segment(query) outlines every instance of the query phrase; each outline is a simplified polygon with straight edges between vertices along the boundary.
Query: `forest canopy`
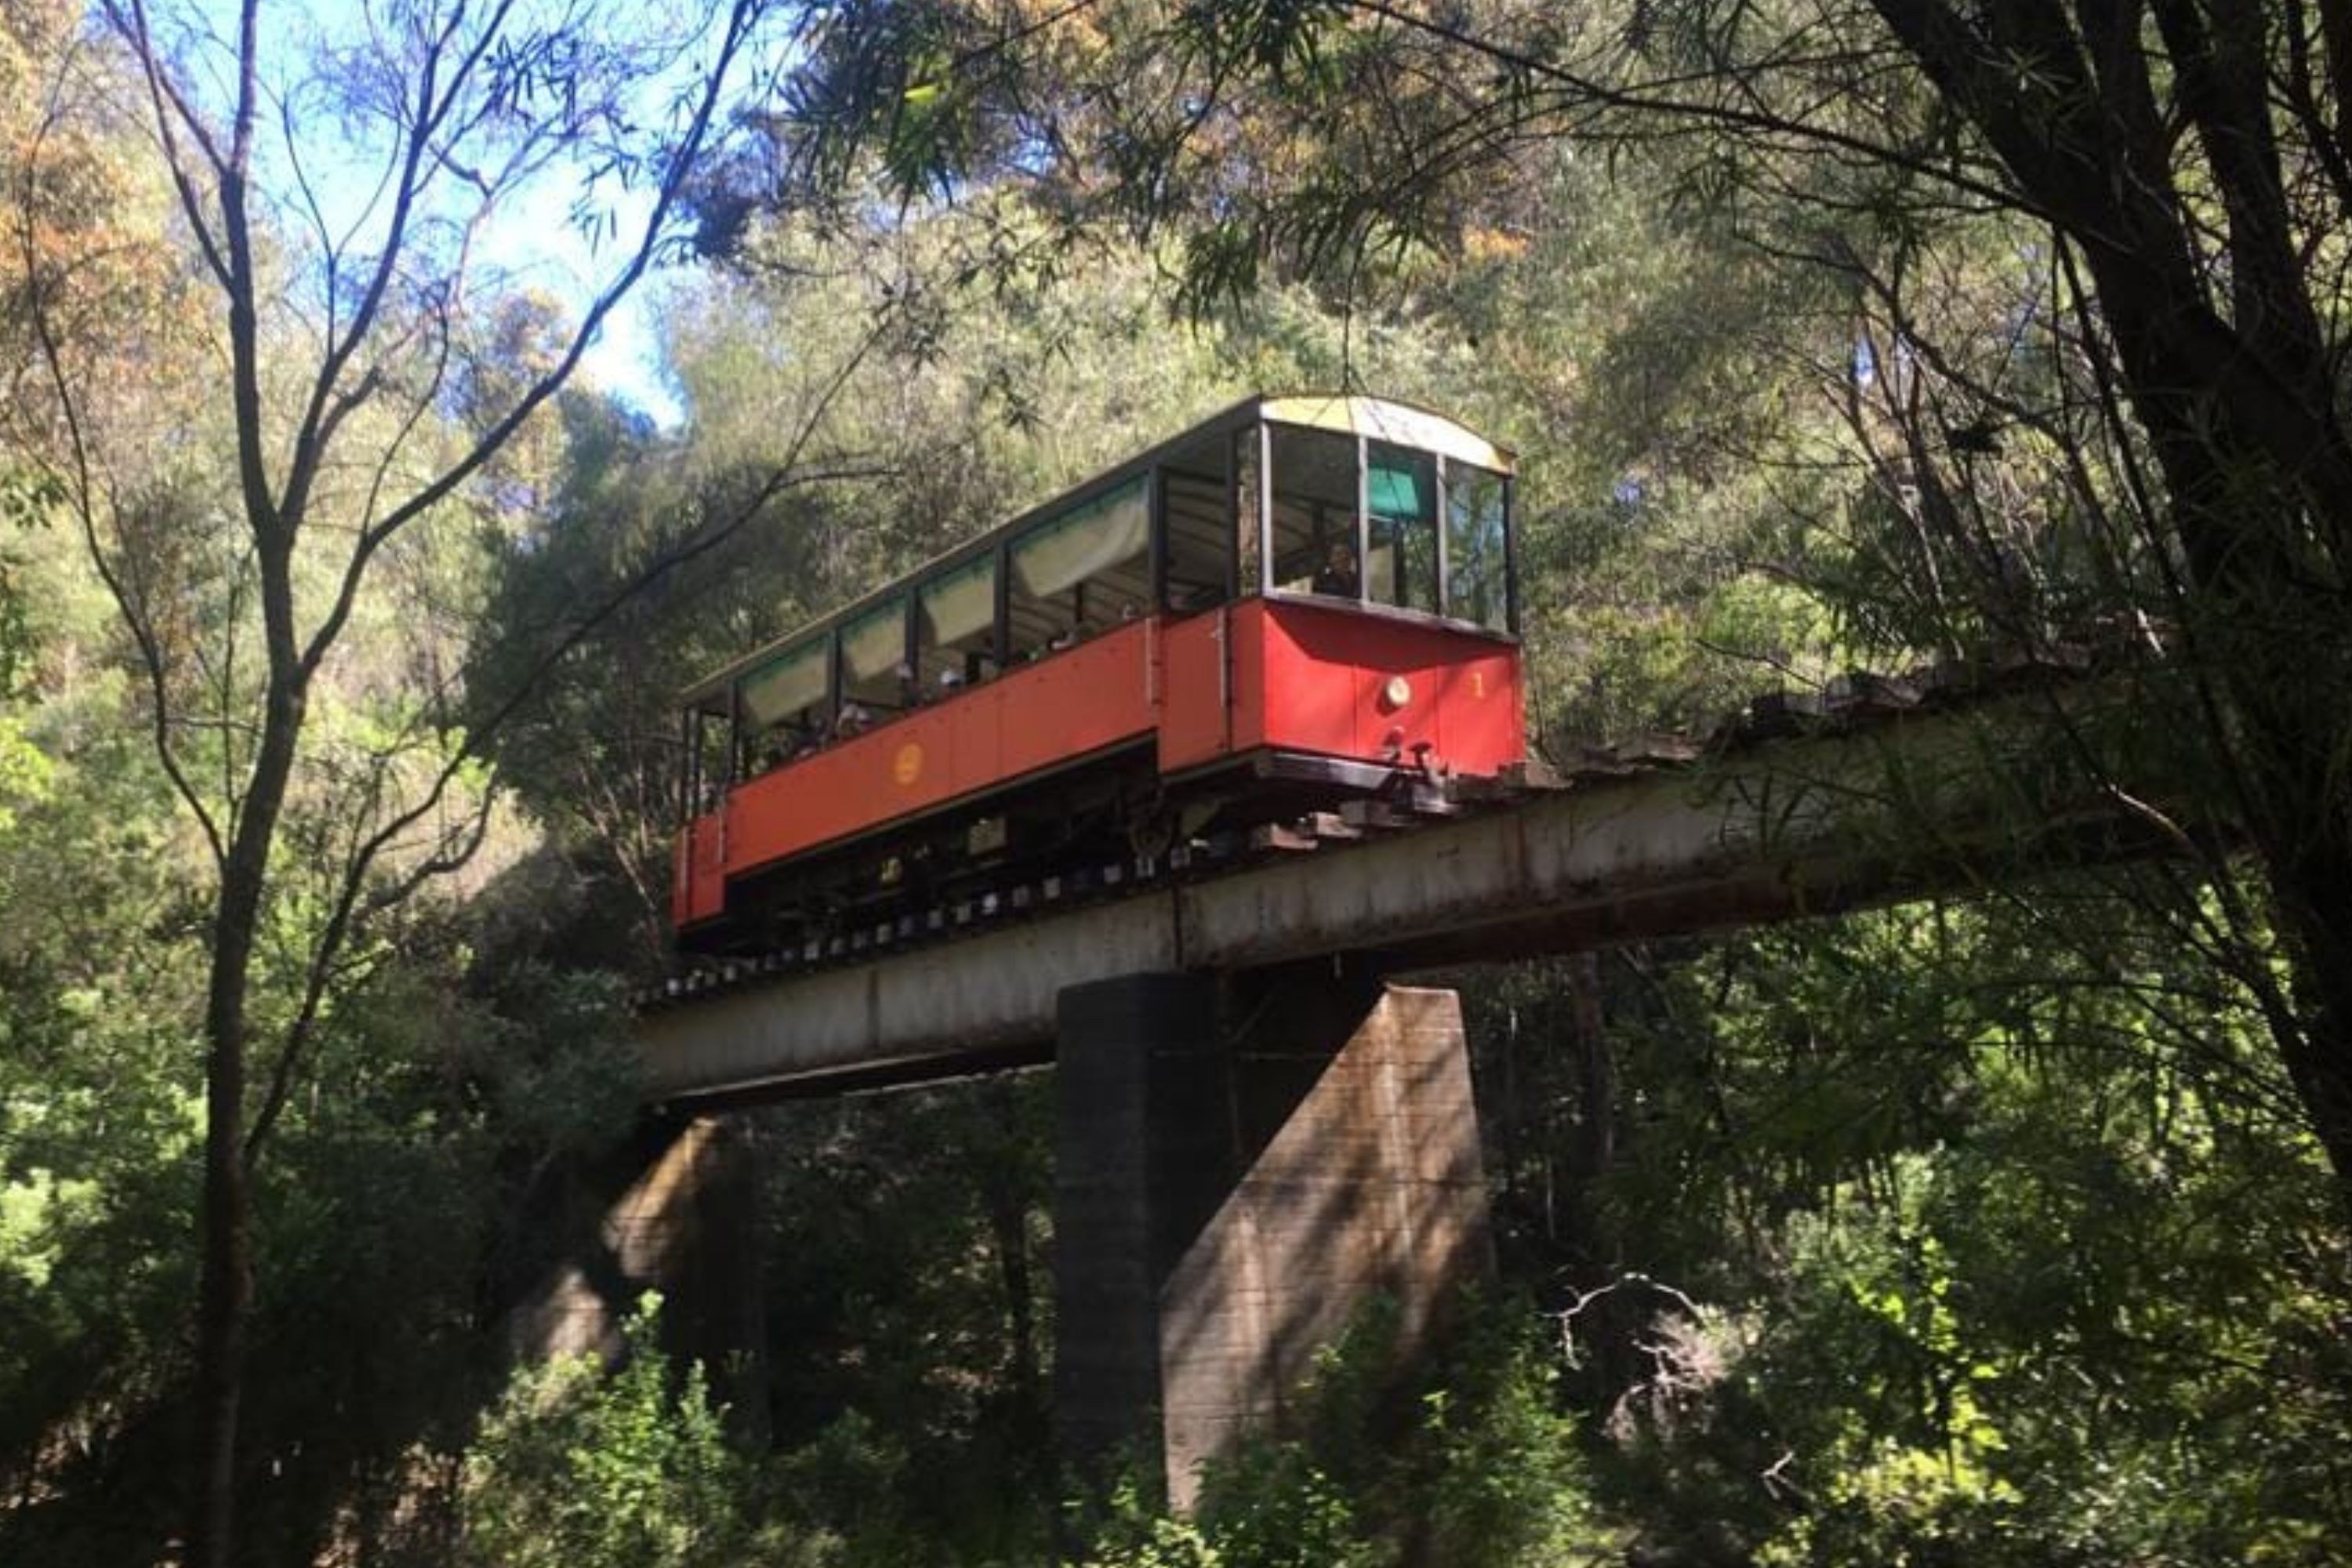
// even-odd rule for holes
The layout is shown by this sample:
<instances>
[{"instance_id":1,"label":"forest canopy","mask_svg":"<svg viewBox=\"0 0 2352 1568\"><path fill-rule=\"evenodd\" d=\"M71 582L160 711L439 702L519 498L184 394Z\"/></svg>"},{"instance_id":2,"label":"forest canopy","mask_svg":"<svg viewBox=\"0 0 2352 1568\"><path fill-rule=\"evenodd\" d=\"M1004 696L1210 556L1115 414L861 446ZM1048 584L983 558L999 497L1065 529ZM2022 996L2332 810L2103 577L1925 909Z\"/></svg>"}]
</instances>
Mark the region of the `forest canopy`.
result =
<instances>
[{"instance_id":1,"label":"forest canopy","mask_svg":"<svg viewBox=\"0 0 2352 1568\"><path fill-rule=\"evenodd\" d=\"M2336 0L1627 0L1597 5L913 0L694 6L404 3L297 18L270 8L0 0L0 1557L13 1563L2323 1563L2352 1525L2352 13ZM627 996L678 963L668 930L678 692L697 678L1253 391L1356 389L1444 410L1516 450L1529 728L1553 760L1643 734L1694 738L1760 693L1801 701L1859 673L2096 658L2115 718L1986 786L2021 815L2062 768L2158 851L1857 913L1463 973L1500 1273L1444 1347L1399 1380L1377 1310L1325 1354L1291 1427L1251 1434L1181 1516L1140 1479L1087 1495L1053 1448L1053 1080L1034 1074L740 1114L758 1170L756 1354L704 1368L656 1300L631 1308L614 1362L516 1360L518 1315L596 1236L611 1177L643 1142ZM598 375L593 345L625 315L657 340L661 392ZM556 209L593 281L555 289L511 263Z\"/></svg>"}]
</instances>

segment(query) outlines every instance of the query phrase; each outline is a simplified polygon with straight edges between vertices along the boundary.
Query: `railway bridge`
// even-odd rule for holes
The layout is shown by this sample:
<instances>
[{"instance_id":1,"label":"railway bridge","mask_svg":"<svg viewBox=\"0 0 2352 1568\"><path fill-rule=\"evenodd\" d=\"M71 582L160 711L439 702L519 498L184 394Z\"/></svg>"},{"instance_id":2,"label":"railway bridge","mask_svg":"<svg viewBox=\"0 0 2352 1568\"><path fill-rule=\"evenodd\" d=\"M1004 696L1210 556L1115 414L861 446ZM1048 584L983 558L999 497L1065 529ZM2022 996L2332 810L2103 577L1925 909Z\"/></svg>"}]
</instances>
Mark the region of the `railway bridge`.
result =
<instances>
[{"instance_id":1,"label":"railway bridge","mask_svg":"<svg viewBox=\"0 0 2352 1568\"><path fill-rule=\"evenodd\" d=\"M1107 866L1085 900L1053 885L1010 890L995 909L943 911L932 927L871 933L860 952L718 968L645 1000L635 1023L648 1100L683 1130L612 1214L606 1238L625 1277L728 1277L724 1221L745 1188L722 1113L732 1107L1053 1062L1058 1081L1056 1422L1079 1455L1158 1430L1173 1497L1188 1500L1197 1466L1245 1424L1276 1418L1315 1353L1374 1290L1399 1303L1408 1346L1460 1279L1491 1267L1478 1136L1457 996L1411 980L1493 961L1792 920L1915 897L1963 894L2007 878L2147 852L2160 837L2119 804L2162 794L2113 788L2130 732L2111 682L2073 658L1842 681L1822 698L1761 698L1706 742L1650 741L1585 752L1559 777L1517 780L1421 816L1376 809L1266 832L1217 864Z\"/></svg>"}]
</instances>

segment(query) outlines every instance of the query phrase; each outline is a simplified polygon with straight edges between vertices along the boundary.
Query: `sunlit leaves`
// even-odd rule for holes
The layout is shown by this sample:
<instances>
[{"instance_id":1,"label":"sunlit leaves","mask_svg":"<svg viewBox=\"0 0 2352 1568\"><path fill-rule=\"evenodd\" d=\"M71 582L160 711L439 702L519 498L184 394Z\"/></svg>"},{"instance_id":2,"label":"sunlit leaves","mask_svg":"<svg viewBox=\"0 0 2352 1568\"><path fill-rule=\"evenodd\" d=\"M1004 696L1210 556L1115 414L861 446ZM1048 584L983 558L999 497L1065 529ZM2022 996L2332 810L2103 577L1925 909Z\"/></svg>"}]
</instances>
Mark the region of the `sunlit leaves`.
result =
<instances>
[{"instance_id":1,"label":"sunlit leaves","mask_svg":"<svg viewBox=\"0 0 2352 1568\"><path fill-rule=\"evenodd\" d=\"M520 1373L486 1420L467 1459L465 1562L488 1568L673 1568L812 1561L771 1536L762 1551L760 1530L748 1510L752 1467L730 1448L699 1368L674 1369L657 1338L659 1298L647 1295L625 1324L625 1353L609 1373L594 1357L569 1357Z\"/></svg>"}]
</instances>

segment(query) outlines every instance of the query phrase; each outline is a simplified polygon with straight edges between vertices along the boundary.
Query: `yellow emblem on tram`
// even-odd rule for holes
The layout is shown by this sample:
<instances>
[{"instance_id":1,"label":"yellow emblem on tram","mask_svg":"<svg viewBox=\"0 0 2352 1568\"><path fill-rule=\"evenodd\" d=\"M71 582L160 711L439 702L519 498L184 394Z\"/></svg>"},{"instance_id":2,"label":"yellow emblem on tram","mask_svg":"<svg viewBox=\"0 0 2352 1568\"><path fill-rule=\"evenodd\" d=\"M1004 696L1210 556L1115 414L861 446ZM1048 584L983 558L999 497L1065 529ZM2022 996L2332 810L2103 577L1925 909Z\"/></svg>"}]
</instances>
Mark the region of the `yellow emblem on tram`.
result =
<instances>
[{"instance_id":1,"label":"yellow emblem on tram","mask_svg":"<svg viewBox=\"0 0 2352 1568\"><path fill-rule=\"evenodd\" d=\"M909 742L900 747L895 754L892 770L895 780L901 787L913 785L921 775L924 760L922 749L919 743Z\"/></svg>"}]
</instances>

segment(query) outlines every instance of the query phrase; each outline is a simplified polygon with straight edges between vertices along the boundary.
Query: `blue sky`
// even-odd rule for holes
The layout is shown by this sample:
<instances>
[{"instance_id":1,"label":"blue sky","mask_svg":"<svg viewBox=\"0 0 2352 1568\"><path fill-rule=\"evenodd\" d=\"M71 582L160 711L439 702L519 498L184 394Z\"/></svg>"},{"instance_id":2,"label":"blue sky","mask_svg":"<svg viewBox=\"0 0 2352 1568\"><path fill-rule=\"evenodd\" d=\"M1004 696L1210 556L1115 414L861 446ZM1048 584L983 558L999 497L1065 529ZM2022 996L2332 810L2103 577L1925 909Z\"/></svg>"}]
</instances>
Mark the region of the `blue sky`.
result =
<instances>
[{"instance_id":1,"label":"blue sky","mask_svg":"<svg viewBox=\"0 0 2352 1568\"><path fill-rule=\"evenodd\" d=\"M610 224L601 226L602 243L593 242L574 219L588 174L577 162L552 164L511 196L478 234L476 261L504 275L508 286L544 292L581 313L626 258L651 208L651 192L598 181L589 199ZM292 119L299 153L331 228L340 233L359 223L362 233L348 242L356 255L371 249L365 230L382 226L383 211L367 212L368 199L383 166L386 129L382 121L337 123L321 100L299 95ZM584 378L627 399L663 424L676 423L684 412L662 372L658 328L661 301L677 282L678 268L652 272L609 318L583 363ZM316 0L263 13L264 79L277 90L301 92L312 51L323 45L365 37L365 30L395 9L391 0ZM199 1L182 13L186 62L197 69L204 93L224 103L231 89L227 41L215 29L235 26L234 18ZM691 79L676 70L638 89L639 121L652 127L667 122L677 81ZM263 184L286 193L293 189L283 138L266 135L258 149ZM625 3L606 8L608 23L634 27L638 14ZM524 0L514 10L525 28L550 8ZM280 221L308 226L301 206L290 205ZM677 16L646 12L646 21L678 22ZM558 0L551 10L568 13L572 5Z\"/></svg>"},{"instance_id":2,"label":"blue sky","mask_svg":"<svg viewBox=\"0 0 2352 1568\"><path fill-rule=\"evenodd\" d=\"M571 224L569 211L574 187L564 182L541 182L490 237L485 258L510 275L517 285L543 290L582 311L617 263L610 244L600 252ZM666 426L682 419L683 408L663 373L658 323L663 298L678 280L681 268L653 271L611 315L583 362L583 381L617 394ZM640 230L650 205L649 193L619 194L613 202L618 234L625 237Z\"/></svg>"}]
</instances>

